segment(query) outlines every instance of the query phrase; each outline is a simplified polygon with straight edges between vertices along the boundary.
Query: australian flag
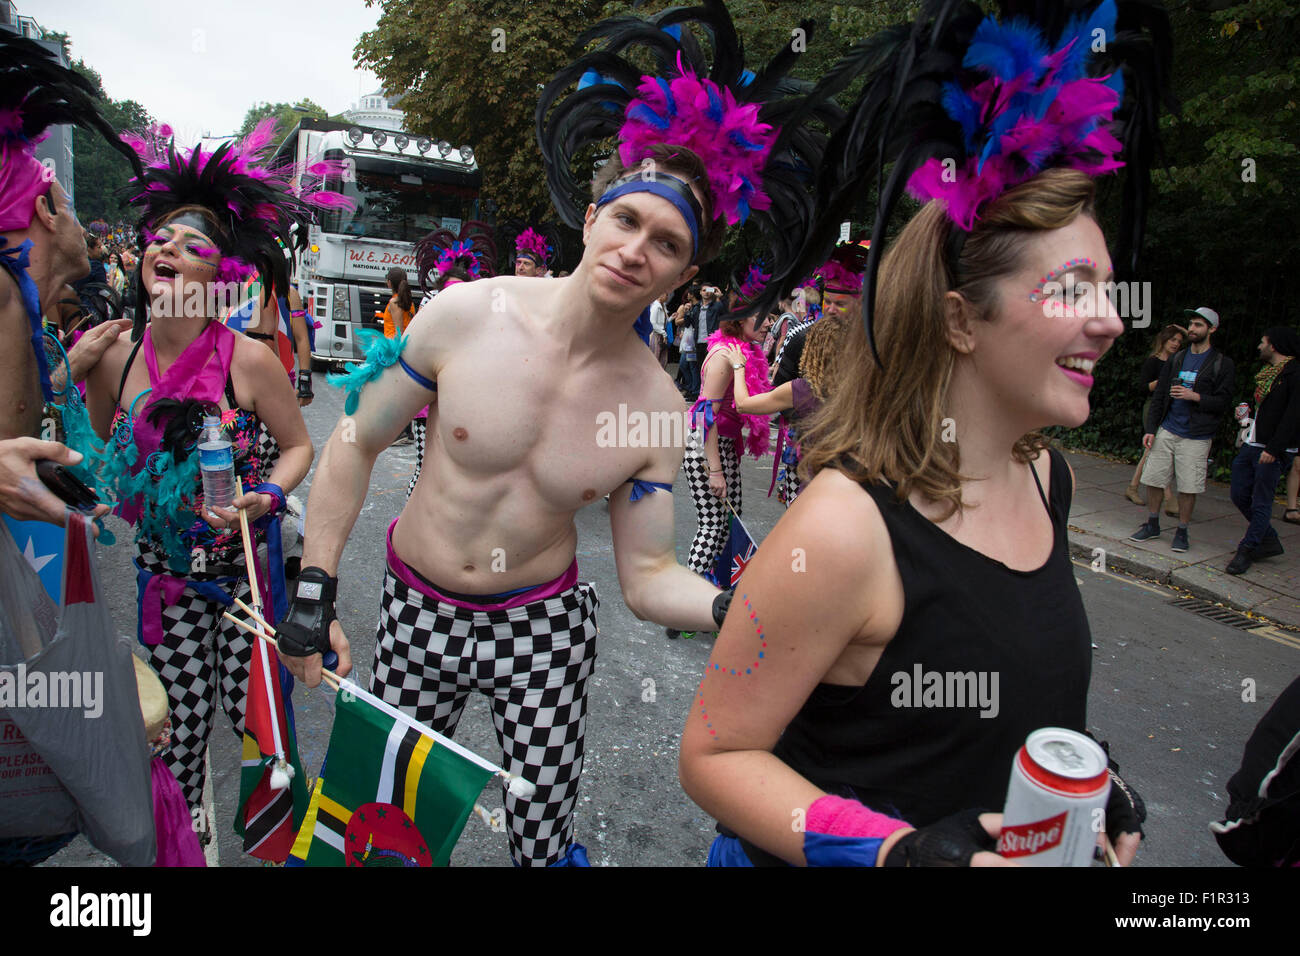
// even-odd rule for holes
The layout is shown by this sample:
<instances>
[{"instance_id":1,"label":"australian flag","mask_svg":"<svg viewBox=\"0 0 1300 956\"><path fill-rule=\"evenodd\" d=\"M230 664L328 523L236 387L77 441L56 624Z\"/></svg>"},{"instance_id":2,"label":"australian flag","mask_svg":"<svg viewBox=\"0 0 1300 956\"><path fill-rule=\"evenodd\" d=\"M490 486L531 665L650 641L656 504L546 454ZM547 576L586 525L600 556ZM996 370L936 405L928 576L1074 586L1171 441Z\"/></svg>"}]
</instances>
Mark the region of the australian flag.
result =
<instances>
[{"instance_id":1,"label":"australian flag","mask_svg":"<svg viewBox=\"0 0 1300 956\"><path fill-rule=\"evenodd\" d=\"M730 520L730 531L727 543L708 577L719 587L725 589L733 586L738 582L746 567L756 553L757 546L739 518L733 513Z\"/></svg>"}]
</instances>

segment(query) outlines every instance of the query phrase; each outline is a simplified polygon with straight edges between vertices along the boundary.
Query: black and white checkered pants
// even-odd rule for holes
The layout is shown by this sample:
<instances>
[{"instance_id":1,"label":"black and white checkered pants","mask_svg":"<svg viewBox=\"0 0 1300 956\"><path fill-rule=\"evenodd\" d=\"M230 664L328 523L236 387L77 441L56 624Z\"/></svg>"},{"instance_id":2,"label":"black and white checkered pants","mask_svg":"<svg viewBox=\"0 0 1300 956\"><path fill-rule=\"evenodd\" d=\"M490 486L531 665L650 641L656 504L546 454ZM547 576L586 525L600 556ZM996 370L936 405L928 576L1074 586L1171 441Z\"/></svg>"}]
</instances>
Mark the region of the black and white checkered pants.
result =
<instances>
[{"instance_id":1,"label":"black and white checkered pants","mask_svg":"<svg viewBox=\"0 0 1300 956\"><path fill-rule=\"evenodd\" d=\"M690 548L687 565L690 570L702 574L711 570L726 544L730 529L730 511L722 498L715 497L709 490L709 467L703 447L688 447L684 457L684 469L697 511L698 527ZM734 439L719 436L718 442L719 452L726 487L726 495L738 515L743 514L739 454Z\"/></svg>"},{"instance_id":2,"label":"black and white checkered pants","mask_svg":"<svg viewBox=\"0 0 1300 956\"><path fill-rule=\"evenodd\" d=\"M548 866L564 857L573 838L574 812L583 759L588 680L596 659L596 609L599 602L593 585L581 582L555 596L507 610L479 611L457 607L412 590L389 569L385 576L370 691L443 735L453 736L470 690L488 694L504 769L537 784L533 799L519 799L503 790L512 856L522 866Z\"/></svg>"},{"instance_id":3,"label":"black and white checkered pants","mask_svg":"<svg viewBox=\"0 0 1300 956\"><path fill-rule=\"evenodd\" d=\"M163 641L147 648L151 665L160 679L168 697L173 729L171 745L161 756L179 783L191 810L201 806L205 775L204 761L218 698L238 737L242 737L245 700L251 659L251 637L221 616L226 606L186 589L174 604L162 604ZM223 577L239 577L238 583L223 586L223 590L249 603L250 591L242 566L188 575L191 579L208 581ZM165 562L151 551L137 547L137 559L142 567L154 572L169 573Z\"/></svg>"},{"instance_id":4,"label":"black and white checkered pants","mask_svg":"<svg viewBox=\"0 0 1300 956\"><path fill-rule=\"evenodd\" d=\"M408 500L413 491L421 472L427 436L427 417L418 417L412 420L412 429L416 454L416 462L414 472L408 486L407 496Z\"/></svg>"}]
</instances>

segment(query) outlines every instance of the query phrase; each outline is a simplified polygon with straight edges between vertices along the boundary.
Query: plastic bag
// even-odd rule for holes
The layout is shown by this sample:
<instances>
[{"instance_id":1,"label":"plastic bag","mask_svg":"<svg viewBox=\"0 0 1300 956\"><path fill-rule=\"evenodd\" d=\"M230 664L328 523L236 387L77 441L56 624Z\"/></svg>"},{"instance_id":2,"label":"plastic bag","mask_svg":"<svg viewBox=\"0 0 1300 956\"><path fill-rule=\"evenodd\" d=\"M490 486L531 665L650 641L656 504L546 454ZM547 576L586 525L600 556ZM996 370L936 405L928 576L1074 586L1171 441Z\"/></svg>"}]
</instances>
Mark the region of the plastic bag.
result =
<instances>
[{"instance_id":1,"label":"plastic bag","mask_svg":"<svg viewBox=\"0 0 1300 956\"><path fill-rule=\"evenodd\" d=\"M0 837L27 837L79 830L96 847L124 865L151 866L156 852L149 755L136 686L130 638L118 638L100 593L88 523L78 512L68 511L60 602L57 606L14 541L7 524L0 520Z\"/></svg>"}]
</instances>

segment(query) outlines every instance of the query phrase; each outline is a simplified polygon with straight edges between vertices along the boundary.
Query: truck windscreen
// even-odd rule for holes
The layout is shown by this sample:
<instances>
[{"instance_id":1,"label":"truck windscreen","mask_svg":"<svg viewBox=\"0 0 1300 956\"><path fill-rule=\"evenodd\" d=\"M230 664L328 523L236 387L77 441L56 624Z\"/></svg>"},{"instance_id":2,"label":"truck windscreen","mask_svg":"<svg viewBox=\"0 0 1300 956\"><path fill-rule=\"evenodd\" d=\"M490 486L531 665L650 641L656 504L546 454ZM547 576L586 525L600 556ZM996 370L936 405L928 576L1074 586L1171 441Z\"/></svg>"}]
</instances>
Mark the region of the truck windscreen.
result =
<instances>
[{"instance_id":1,"label":"truck windscreen","mask_svg":"<svg viewBox=\"0 0 1300 956\"><path fill-rule=\"evenodd\" d=\"M442 226L444 219L462 220L474 217L478 191L476 187L447 181L468 177L417 163L366 157L348 157L335 151L328 151L325 157L353 164L347 167L354 175L345 174L342 181L331 181L329 187L343 193L357 203L354 210L325 210L321 223L324 231L352 236L411 242Z\"/></svg>"}]
</instances>

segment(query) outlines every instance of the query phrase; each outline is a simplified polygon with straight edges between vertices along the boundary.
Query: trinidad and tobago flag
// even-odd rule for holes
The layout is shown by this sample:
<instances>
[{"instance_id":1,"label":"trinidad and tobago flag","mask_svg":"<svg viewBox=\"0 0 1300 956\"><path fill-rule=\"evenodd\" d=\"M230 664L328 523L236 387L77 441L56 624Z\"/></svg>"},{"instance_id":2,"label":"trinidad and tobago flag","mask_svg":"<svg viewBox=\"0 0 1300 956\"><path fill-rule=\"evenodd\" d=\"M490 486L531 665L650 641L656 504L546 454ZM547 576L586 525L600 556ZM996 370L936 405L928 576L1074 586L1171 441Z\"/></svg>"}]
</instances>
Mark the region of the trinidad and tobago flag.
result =
<instances>
[{"instance_id":1,"label":"trinidad and tobago flag","mask_svg":"<svg viewBox=\"0 0 1300 956\"><path fill-rule=\"evenodd\" d=\"M246 700L241 769L240 804L235 816L235 831L243 837L245 853L260 859L282 863L287 859L294 837L305 813L309 799L305 777L296 746L291 701L293 679L280 663L274 647L261 639L254 639ZM283 764L292 769L292 776L287 779Z\"/></svg>"},{"instance_id":2,"label":"trinidad and tobago flag","mask_svg":"<svg viewBox=\"0 0 1300 956\"><path fill-rule=\"evenodd\" d=\"M757 547L752 537L737 516L733 512L730 521L730 531L727 543L716 562L710 577L716 585L724 589L734 586L738 582L746 567L756 553Z\"/></svg>"}]
</instances>

